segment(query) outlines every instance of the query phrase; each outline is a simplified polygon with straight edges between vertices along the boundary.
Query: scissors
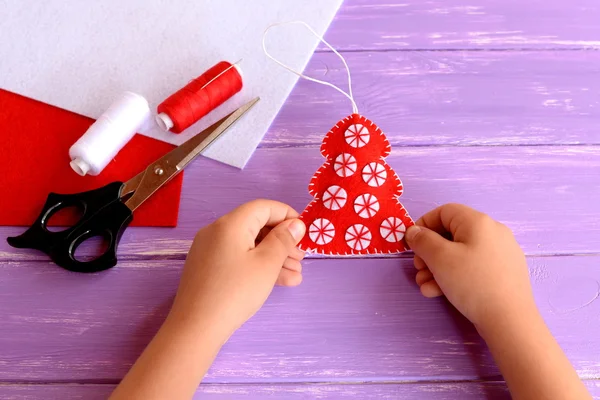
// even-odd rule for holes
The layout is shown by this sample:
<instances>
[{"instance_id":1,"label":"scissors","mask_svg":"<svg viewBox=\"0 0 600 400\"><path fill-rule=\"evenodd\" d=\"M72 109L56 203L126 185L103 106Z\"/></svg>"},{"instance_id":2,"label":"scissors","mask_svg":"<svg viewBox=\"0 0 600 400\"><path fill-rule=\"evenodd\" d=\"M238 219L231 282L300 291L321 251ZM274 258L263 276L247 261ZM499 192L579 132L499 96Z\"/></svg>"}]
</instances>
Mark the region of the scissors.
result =
<instances>
[{"instance_id":1,"label":"scissors","mask_svg":"<svg viewBox=\"0 0 600 400\"><path fill-rule=\"evenodd\" d=\"M71 271L80 272L96 272L108 269L117 264L117 247L123 233L133 218L133 212L146 200L181 171L203 151L256 104L260 98L255 98L157 160L140 173L126 182L112 182L101 188L74 194L62 194L50 193L40 214L32 226L19 236L7 238L9 245L18 248L28 248L40 250L49 255L52 261L59 266ZM64 231L54 232L47 229L48 220L58 211L70 207L77 207L83 214L78 222ZM84 241L97 236L104 237L108 245L104 253L89 261L80 261L75 258L75 251Z\"/></svg>"}]
</instances>

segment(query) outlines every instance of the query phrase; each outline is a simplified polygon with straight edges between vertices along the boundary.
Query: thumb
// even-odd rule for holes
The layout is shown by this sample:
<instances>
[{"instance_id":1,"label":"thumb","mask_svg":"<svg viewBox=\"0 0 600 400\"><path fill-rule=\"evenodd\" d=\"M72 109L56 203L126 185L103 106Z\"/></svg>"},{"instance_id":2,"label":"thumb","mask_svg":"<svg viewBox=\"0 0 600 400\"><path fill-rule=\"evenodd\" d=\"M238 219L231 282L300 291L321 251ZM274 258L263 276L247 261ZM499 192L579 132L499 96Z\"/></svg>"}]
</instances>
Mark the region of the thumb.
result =
<instances>
[{"instance_id":1,"label":"thumb","mask_svg":"<svg viewBox=\"0 0 600 400\"><path fill-rule=\"evenodd\" d=\"M255 249L255 253L266 263L281 267L291 252L302 238L304 236L306 228L304 223L298 219L291 219L279 223L276 227L271 230Z\"/></svg>"},{"instance_id":2,"label":"thumb","mask_svg":"<svg viewBox=\"0 0 600 400\"><path fill-rule=\"evenodd\" d=\"M454 243L446 239L437 233L425 227L414 225L409 228L406 233L406 241L409 246L427 265L431 271L435 275L437 269L450 262L453 253L455 252Z\"/></svg>"}]
</instances>

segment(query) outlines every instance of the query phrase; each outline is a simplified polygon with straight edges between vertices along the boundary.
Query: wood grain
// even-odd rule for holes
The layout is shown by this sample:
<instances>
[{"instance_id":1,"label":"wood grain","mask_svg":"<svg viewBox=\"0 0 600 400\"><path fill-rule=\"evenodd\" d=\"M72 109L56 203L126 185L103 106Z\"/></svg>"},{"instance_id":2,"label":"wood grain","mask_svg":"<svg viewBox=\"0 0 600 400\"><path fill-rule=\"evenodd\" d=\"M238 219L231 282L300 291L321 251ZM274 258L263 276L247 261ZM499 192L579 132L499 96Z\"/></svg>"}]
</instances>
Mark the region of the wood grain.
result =
<instances>
[{"instance_id":1,"label":"wood grain","mask_svg":"<svg viewBox=\"0 0 600 400\"><path fill-rule=\"evenodd\" d=\"M600 132L597 128L600 112L600 51L565 52L436 52L384 52L348 53L344 54L352 73L354 95L361 113L375 122L387 135L393 146L457 145L462 146L485 145L600 144ZM324 135L340 119L351 113L351 103L332 89L309 81L300 80L260 146L270 147L319 145ZM315 54L305 71L307 75L331 82L347 91L347 77L341 61L333 54Z\"/></svg>"},{"instance_id":2,"label":"wood grain","mask_svg":"<svg viewBox=\"0 0 600 400\"><path fill-rule=\"evenodd\" d=\"M193 399L225 399L229 400L244 399L268 399L293 400L304 399L308 400L335 399L390 399L421 399L434 397L441 400L472 400L484 397L490 399L510 399L504 384L498 383L468 382L470 383L433 383L429 384L341 385L306 384L298 385L238 385L234 384L222 385L201 385ZM113 389L114 385L62 385L58 384L48 385L19 385L0 385L0 397L5 400L26 400L56 398L64 400L105 400ZM587 386L599 393L598 385L590 381Z\"/></svg>"},{"instance_id":3,"label":"wood grain","mask_svg":"<svg viewBox=\"0 0 600 400\"><path fill-rule=\"evenodd\" d=\"M396 382L497 379L499 373L475 329L442 299L429 300L422 297L414 283L412 260L385 259L305 260L304 284L297 288L277 288L261 311L234 335L224 348L206 378L207 383ZM3 278L0 283L0 381L27 381L107 383L119 380L149 341L165 317L175 292L182 261L130 261L104 273L85 275L63 271L48 263L32 262L4 263L0 270ZM529 258L529 264L537 303L550 328L583 378L600 379L600 338L597 333L600 311L599 289L600 275L600 256Z\"/></svg>"},{"instance_id":4,"label":"wood grain","mask_svg":"<svg viewBox=\"0 0 600 400\"><path fill-rule=\"evenodd\" d=\"M403 179L407 193L401 199L415 218L437 205L452 201L471 204L508 224L527 253L534 293L543 316L595 398L600 398L600 267L600 135L597 130L600 113L600 51L600 7L597 0L548 1L488 0L469 2L462 0L346 0L325 37L348 59L360 111L380 125L396 148L387 160ZM114 270L92 275L79 275L58 269L39 253L13 249L0 242L0 399L105 399L153 335L169 309L186 252L197 229L240 204L258 197L275 198L301 209L310 201L306 188L309 179L323 161L316 147L334 122L351 112L346 100L329 89L301 80L244 172L204 159L196 161L186 173L178 228L132 228L125 234L120 251L121 263ZM409 254L397 259L310 259L305 262L305 282L298 289L277 288L263 309L227 343L195 399L397 399L507 399L509 395L490 356L472 326L443 300L425 300L418 292ZM307 68L307 74L344 86L346 76L335 56L320 47ZM17 235L23 228L1 227L0 236Z\"/></svg>"},{"instance_id":5,"label":"wood grain","mask_svg":"<svg viewBox=\"0 0 600 400\"><path fill-rule=\"evenodd\" d=\"M500 383L468 382L470 383L435 383L427 384L343 385L304 384L298 385L237 385L233 384L223 385L206 384L200 386L193 399L204 400L225 399L229 400L244 399L274 399L289 400L308 399L312 400L331 399L359 399L363 400L374 399L421 399L434 397L441 400L472 400L484 397L490 399L510 399L504 384ZM58 384L46 385L35 385L13 384L11 385L0 385L0 397L5 400L25 400L59 398L63 400L105 400L113 389L115 385L62 385ZM600 385L593 382L588 382L588 387L598 394Z\"/></svg>"},{"instance_id":6,"label":"wood grain","mask_svg":"<svg viewBox=\"0 0 600 400\"><path fill-rule=\"evenodd\" d=\"M512 228L519 242L528 254L600 253L600 184L600 146L563 147L559 146L532 146L528 147L418 147L396 148L386 160L395 170L403 181L406 193L400 199L414 218L440 205L449 202L465 203L489 213ZM311 176L324 161L317 148L259 149L243 172L207 159L196 160L184 177L179 225L176 229L162 228L129 228L123 237L119 253L122 259L167 258L183 259L197 230L242 203L261 197L283 201L301 211L311 199L306 188ZM46 256L37 252L12 248L4 241L0 241L0 260L47 260ZM0 231L1 236L18 234L23 228L3 227Z\"/></svg>"},{"instance_id":7,"label":"wood grain","mask_svg":"<svg viewBox=\"0 0 600 400\"><path fill-rule=\"evenodd\" d=\"M558 0L480 0L475 2L464 0L410 0L396 1L345 0L325 38L337 49L345 50L438 49L519 49L525 48L550 49L600 48L600 6L596 0L575 0L567 2Z\"/></svg>"},{"instance_id":8,"label":"wood grain","mask_svg":"<svg viewBox=\"0 0 600 400\"><path fill-rule=\"evenodd\" d=\"M417 400L434 398L440 400L472 400L479 399L496 400L511 399L503 382L450 382L446 383L432 382L433 383L387 384L347 384L343 385L325 384L245 385L231 384L224 385L214 384L202 384L192 399L203 400L225 399L229 400L252 399L291 400L355 399L368 400L395 400L400 399ZM57 398L64 400L105 400L113 389L115 385L81 384L8 384L0 386L0 397L5 400L27 400ZM600 381L583 381L594 398L600 398Z\"/></svg>"}]
</instances>

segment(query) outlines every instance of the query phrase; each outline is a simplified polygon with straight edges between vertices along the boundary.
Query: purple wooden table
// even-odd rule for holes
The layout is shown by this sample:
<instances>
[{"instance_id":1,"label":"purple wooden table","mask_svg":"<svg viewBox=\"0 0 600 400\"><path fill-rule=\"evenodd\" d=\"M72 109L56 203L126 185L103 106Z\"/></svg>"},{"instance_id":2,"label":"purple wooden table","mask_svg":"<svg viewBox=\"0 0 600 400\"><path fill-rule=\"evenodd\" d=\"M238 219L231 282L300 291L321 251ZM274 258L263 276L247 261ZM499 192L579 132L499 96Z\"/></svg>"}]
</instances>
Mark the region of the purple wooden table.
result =
<instances>
[{"instance_id":1,"label":"purple wooden table","mask_svg":"<svg viewBox=\"0 0 600 400\"><path fill-rule=\"evenodd\" d=\"M346 0L326 38L343 53L352 69L359 109L386 132L395 149L387 160L405 182L403 202L415 218L445 201L463 202L483 210L511 226L527 254L537 302L549 326L591 391L600 398L600 59L600 3L596 0L481 0L473 3L462 0ZM104 399L146 345L167 313L188 246L196 229L238 205L259 196L279 199L301 210L310 200L305 185L323 161L318 150L321 138L337 120L351 112L348 102L331 89L300 81L244 172L204 159L196 161L185 175L180 222L176 229L131 228L125 235L121 249L122 261L114 270L94 275L78 275L58 269L37 253L17 251L0 242L0 399ZM228 342L196 396L205 399L455 399L508 398L507 390L495 365L473 328L443 300L423 300L415 286L411 260L404 256L391 259L312 259L305 261L305 282L297 289L276 289L263 310ZM315 54L306 72L344 86L345 73L336 57L323 48ZM0 228L1 237L20 232L20 228Z\"/></svg>"}]
</instances>

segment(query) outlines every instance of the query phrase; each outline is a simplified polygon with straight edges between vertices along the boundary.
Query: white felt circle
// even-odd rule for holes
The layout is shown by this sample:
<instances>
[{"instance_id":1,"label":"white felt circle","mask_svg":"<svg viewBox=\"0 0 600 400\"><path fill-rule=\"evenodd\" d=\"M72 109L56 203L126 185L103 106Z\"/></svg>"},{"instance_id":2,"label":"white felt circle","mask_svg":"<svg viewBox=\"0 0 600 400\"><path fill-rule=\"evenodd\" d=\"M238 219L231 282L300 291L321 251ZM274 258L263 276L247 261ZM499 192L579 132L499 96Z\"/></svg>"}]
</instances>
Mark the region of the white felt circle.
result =
<instances>
[{"instance_id":1,"label":"white felt circle","mask_svg":"<svg viewBox=\"0 0 600 400\"><path fill-rule=\"evenodd\" d=\"M367 248L370 244L372 236L371 233L367 227L361 224L355 224L348 228L345 234L345 238L346 242L350 248L357 251L361 251Z\"/></svg>"},{"instance_id":2,"label":"white felt circle","mask_svg":"<svg viewBox=\"0 0 600 400\"><path fill-rule=\"evenodd\" d=\"M341 209L345 205L347 198L347 192L341 187L336 185L332 185L324 192L322 201L324 206L329 209L334 211Z\"/></svg>"},{"instance_id":3,"label":"white felt circle","mask_svg":"<svg viewBox=\"0 0 600 400\"><path fill-rule=\"evenodd\" d=\"M335 233L335 229L333 224L328 220L324 218L319 218L312 223L309 228L309 236L312 241L318 245L323 245L328 243L332 241L334 237Z\"/></svg>"},{"instance_id":4,"label":"white felt circle","mask_svg":"<svg viewBox=\"0 0 600 400\"><path fill-rule=\"evenodd\" d=\"M371 162L364 167L362 171L362 178L366 184L372 187L378 187L384 184L386 180L387 176L387 172L383 164L375 162Z\"/></svg>"},{"instance_id":5,"label":"white felt circle","mask_svg":"<svg viewBox=\"0 0 600 400\"><path fill-rule=\"evenodd\" d=\"M357 214L361 217L366 219L371 218L378 212L380 207L378 200L374 195L370 194L362 194L357 197L354 202L354 209Z\"/></svg>"},{"instance_id":6,"label":"white felt circle","mask_svg":"<svg viewBox=\"0 0 600 400\"><path fill-rule=\"evenodd\" d=\"M370 135L368 129L364 126L360 124L353 124L346 130L345 135L345 139L347 143L351 146L355 148L359 148L364 146L368 143L370 139Z\"/></svg>"},{"instance_id":7,"label":"white felt circle","mask_svg":"<svg viewBox=\"0 0 600 400\"><path fill-rule=\"evenodd\" d=\"M354 156L350 154L346 153L342 153L335 159L334 164L334 170L338 176L343 177L347 177L352 176L356 172L357 166L357 162Z\"/></svg>"},{"instance_id":8,"label":"white felt circle","mask_svg":"<svg viewBox=\"0 0 600 400\"><path fill-rule=\"evenodd\" d=\"M387 241L392 243L394 242L398 242L402 240L406 231L406 227L402 220L396 217L389 217L384 220L381 224L380 229L380 233L383 238Z\"/></svg>"}]
</instances>

